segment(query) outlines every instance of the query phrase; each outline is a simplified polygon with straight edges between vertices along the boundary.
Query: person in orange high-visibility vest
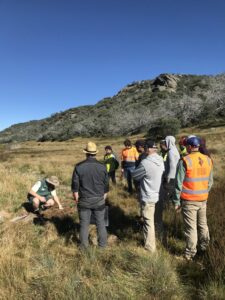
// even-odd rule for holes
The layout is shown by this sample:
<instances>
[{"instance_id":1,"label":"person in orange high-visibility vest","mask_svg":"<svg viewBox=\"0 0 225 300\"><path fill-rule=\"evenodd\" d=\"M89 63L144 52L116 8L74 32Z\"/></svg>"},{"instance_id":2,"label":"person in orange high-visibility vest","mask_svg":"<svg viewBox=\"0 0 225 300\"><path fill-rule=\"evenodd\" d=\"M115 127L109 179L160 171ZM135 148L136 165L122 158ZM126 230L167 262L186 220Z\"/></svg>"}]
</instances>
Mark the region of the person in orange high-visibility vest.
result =
<instances>
[{"instance_id":1,"label":"person in orange high-visibility vest","mask_svg":"<svg viewBox=\"0 0 225 300\"><path fill-rule=\"evenodd\" d=\"M121 157L121 169L122 175L126 178L128 186L128 192L131 193L133 192L132 179L132 173L135 169L136 164L137 160L138 162L139 154L136 148L137 147L132 146L132 145L131 141L127 139L127 140L124 141L124 146L126 147L122 150Z\"/></svg>"},{"instance_id":2,"label":"person in orange high-visibility vest","mask_svg":"<svg viewBox=\"0 0 225 300\"><path fill-rule=\"evenodd\" d=\"M197 252L197 244L199 241L199 253L204 253L209 242L209 232L207 224L206 210L208 195L213 183L213 167L211 158L199 152L200 140L196 137L187 138L187 149L189 154L183 157L178 164L175 183L175 196L174 200L175 208L178 212L181 206L183 216L186 241L185 258L188 260L192 260Z\"/></svg>"}]
</instances>

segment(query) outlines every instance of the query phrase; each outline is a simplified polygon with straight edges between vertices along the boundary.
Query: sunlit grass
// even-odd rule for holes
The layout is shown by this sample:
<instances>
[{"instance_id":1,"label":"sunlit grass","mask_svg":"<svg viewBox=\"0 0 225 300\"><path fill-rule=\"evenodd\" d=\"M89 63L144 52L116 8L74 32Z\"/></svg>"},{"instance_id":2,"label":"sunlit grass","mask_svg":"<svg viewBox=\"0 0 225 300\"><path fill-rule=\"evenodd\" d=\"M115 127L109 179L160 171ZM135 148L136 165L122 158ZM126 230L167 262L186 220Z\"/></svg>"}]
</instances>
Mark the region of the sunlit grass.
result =
<instances>
[{"instance_id":1,"label":"sunlit grass","mask_svg":"<svg viewBox=\"0 0 225 300\"><path fill-rule=\"evenodd\" d=\"M225 163L225 128L218 128L214 130L202 130L201 134L207 139L208 147L212 150L215 178L215 186L210 196L208 213L211 238L211 243L205 258L198 263L186 264L182 258L184 246L183 226L182 217L175 214L172 208L165 211L164 218L166 229L164 245L157 241L158 252L152 256L142 248L142 231L137 219L139 208L135 195L130 197L126 192L118 170L117 177L118 186L111 188L108 200L110 219L109 234L118 238L104 252L93 246L86 252L80 252L78 245L78 215L72 199L70 188L72 172L75 164L85 158L82 151L88 140L79 138L67 142L41 143L30 142L21 144L14 147L0 146L0 214L4 215L4 221L0 226L0 299L118 299L220 299L224 292L224 257L225 247L223 235L224 231L225 190L221 185L223 178ZM56 207L45 213L46 220L43 224L34 220L11 223L10 219L25 212L21 206L26 199L27 192L35 181L45 176L55 175L59 177L61 184L58 191L65 209L61 213ZM123 146L123 138L111 139L95 139L99 149L98 159L102 160L104 153L104 145L111 144L118 157ZM91 235L96 236L95 229L91 228ZM191 133L199 133L194 128ZM134 135L133 141L139 137Z\"/></svg>"}]
</instances>

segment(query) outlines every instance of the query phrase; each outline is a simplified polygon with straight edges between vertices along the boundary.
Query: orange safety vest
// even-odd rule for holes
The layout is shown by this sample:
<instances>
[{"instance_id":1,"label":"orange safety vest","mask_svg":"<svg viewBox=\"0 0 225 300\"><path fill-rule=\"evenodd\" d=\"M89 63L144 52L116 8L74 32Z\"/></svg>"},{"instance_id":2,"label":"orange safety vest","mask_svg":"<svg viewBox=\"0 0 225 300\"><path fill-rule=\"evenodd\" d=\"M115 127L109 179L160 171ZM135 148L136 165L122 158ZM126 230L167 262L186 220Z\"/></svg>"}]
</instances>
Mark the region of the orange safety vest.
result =
<instances>
[{"instance_id":1,"label":"orange safety vest","mask_svg":"<svg viewBox=\"0 0 225 300\"><path fill-rule=\"evenodd\" d=\"M181 199L185 200L196 201L203 201L208 199L208 192L209 194L208 187L210 174L212 170L212 160L208 156L204 155L199 152L194 152L182 158L185 164L186 170L185 178L184 178L181 195Z\"/></svg>"},{"instance_id":2,"label":"orange safety vest","mask_svg":"<svg viewBox=\"0 0 225 300\"><path fill-rule=\"evenodd\" d=\"M121 161L132 162L133 162L137 161L139 157L139 153L137 151L135 147L130 147L132 148L126 148L122 150L121 159Z\"/></svg>"}]
</instances>

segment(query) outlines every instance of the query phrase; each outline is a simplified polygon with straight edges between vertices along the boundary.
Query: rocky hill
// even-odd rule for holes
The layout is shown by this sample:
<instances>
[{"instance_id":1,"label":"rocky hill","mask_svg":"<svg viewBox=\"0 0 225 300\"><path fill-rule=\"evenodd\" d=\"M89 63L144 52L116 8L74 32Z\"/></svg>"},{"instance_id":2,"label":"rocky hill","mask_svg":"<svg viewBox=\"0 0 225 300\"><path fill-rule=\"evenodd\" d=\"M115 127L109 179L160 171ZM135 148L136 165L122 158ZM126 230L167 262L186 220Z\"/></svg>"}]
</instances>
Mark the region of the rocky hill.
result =
<instances>
[{"instance_id":1,"label":"rocky hill","mask_svg":"<svg viewBox=\"0 0 225 300\"><path fill-rule=\"evenodd\" d=\"M73 108L60 113L57 113L48 118L37 121L32 121L11 126L0 133L0 143L5 143L17 141L38 140L36 141L57 140L65 140L79 136L120 136L143 132L153 127L160 119L170 117L179 119L183 127L194 125L206 125L210 122L214 124L219 121L225 120L225 74L213 76L180 75L166 74L162 74L153 80L146 80L135 82L129 84L114 96L99 101L96 105Z\"/></svg>"}]
</instances>

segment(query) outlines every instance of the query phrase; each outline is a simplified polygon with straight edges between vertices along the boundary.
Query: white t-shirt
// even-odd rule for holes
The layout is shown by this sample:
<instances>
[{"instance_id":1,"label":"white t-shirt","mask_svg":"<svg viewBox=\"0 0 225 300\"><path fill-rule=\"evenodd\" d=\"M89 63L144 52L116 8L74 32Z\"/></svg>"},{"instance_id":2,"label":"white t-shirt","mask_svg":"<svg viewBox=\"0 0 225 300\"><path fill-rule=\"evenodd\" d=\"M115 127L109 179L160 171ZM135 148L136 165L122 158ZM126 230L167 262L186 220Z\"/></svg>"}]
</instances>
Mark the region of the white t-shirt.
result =
<instances>
[{"instance_id":1,"label":"white t-shirt","mask_svg":"<svg viewBox=\"0 0 225 300\"><path fill-rule=\"evenodd\" d=\"M41 181L37 181L32 188L32 189L36 194L37 192L41 186ZM54 197L58 196L57 195L56 190L55 189L51 191L51 195Z\"/></svg>"}]
</instances>

